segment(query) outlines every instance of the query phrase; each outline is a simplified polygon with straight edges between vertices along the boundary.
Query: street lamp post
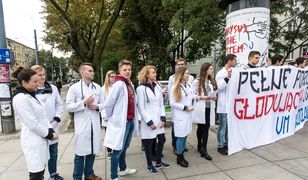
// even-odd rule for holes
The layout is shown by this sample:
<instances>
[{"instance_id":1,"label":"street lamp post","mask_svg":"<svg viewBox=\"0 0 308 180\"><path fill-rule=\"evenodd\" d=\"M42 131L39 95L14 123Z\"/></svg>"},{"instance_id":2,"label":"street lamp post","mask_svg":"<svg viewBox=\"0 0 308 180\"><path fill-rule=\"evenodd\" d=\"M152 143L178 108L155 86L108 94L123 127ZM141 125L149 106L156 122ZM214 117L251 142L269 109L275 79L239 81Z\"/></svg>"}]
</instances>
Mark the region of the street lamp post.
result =
<instances>
[{"instance_id":1,"label":"street lamp post","mask_svg":"<svg viewBox=\"0 0 308 180\"><path fill-rule=\"evenodd\" d=\"M0 72L1 70L0 77L0 84L2 91L0 95L0 116L2 131L2 133L6 134L11 133L16 131L15 125L14 116L12 105L11 86L10 76L10 72L9 70L10 64L6 63L2 64L0 64ZM4 21L3 9L2 0L0 0L0 49L4 49L7 54L8 57L10 52L10 51L6 50L7 46L6 43L6 39Z\"/></svg>"}]
</instances>

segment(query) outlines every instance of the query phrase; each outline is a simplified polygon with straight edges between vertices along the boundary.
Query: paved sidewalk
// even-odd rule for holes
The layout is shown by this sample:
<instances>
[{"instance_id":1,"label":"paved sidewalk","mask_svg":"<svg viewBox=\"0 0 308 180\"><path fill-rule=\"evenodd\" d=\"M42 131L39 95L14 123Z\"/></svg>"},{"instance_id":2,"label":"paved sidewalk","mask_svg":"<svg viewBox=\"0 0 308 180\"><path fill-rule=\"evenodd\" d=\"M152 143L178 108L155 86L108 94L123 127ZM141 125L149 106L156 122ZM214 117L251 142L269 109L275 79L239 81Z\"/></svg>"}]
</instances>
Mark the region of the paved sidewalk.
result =
<instances>
[{"instance_id":1,"label":"paved sidewalk","mask_svg":"<svg viewBox=\"0 0 308 180\"><path fill-rule=\"evenodd\" d=\"M212 129L210 132L209 144L208 151L213 158L212 162L200 157L196 149L197 142L195 133L196 127L194 126L193 132L188 138L188 151L185 155L190 164L189 168L182 168L176 164L176 157L172 152L170 137L170 128L166 128L166 135L167 139L164 150L164 156L163 161L171 164L172 168L160 170L158 175L151 175L146 169L146 161L144 153L140 149L140 137L134 138L128 151L127 160L128 167L137 168L137 173L129 176L119 178L119 179L148 180L182 179L197 180L211 179L215 180L219 179L223 180L228 179L275 179L279 180L284 179L288 180L293 179L308 179L308 124L305 127L292 136L281 140L272 144L250 150L244 150L229 157L220 155L216 150L216 132ZM8 139L6 140L0 140L0 180L6 180L10 179L19 180L28 179L28 175L25 162L21 148L19 139ZM74 151L74 132L62 133L60 139L58 164L58 172L66 179L72 179L72 174ZM95 163L95 170L96 174L103 177L103 179L109 179L110 167L110 160L106 159L105 148L102 153L98 154ZM44 179L48 179L48 174L46 171ZM104 134L104 130L102 130L102 138Z\"/></svg>"}]
</instances>

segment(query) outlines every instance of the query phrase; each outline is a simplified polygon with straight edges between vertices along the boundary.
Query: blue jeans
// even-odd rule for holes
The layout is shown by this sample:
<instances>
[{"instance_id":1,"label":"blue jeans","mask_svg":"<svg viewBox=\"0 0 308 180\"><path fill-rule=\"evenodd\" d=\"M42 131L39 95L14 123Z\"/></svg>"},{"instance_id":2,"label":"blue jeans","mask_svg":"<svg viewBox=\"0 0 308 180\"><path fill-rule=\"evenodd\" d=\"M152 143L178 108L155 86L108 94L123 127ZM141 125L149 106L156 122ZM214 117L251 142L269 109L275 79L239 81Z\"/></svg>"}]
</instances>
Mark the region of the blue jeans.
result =
<instances>
[{"instance_id":1,"label":"blue jeans","mask_svg":"<svg viewBox=\"0 0 308 180\"><path fill-rule=\"evenodd\" d=\"M132 137L132 136L134 129L134 121L131 121L126 123L126 127L123 141L123 145L121 150L113 150L113 151L111 159L111 167L110 165L111 171L111 179L114 179L118 177L117 173L118 171L118 165L120 169L120 171L122 171L126 170L126 160L125 162L126 151L130 144Z\"/></svg>"},{"instance_id":2,"label":"blue jeans","mask_svg":"<svg viewBox=\"0 0 308 180\"><path fill-rule=\"evenodd\" d=\"M176 151L178 155L181 154L183 154L184 150L186 146L186 142L187 136L185 137L176 137Z\"/></svg>"},{"instance_id":3,"label":"blue jeans","mask_svg":"<svg viewBox=\"0 0 308 180\"><path fill-rule=\"evenodd\" d=\"M48 161L48 169L50 176L51 177L55 176L57 173L57 165L58 149L58 143L54 143L56 144L49 145L50 159Z\"/></svg>"},{"instance_id":4,"label":"blue jeans","mask_svg":"<svg viewBox=\"0 0 308 180\"><path fill-rule=\"evenodd\" d=\"M81 180L82 178L83 172L86 177L95 175L94 174L94 172L93 167L95 158L95 154L92 154L84 156L79 156L75 154L74 163L73 177L77 179L77 180Z\"/></svg>"},{"instance_id":5,"label":"blue jeans","mask_svg":"<svg viewBox=\"0 0 308 180\"><path fill-rule=\"evenodd\" d=\"M227 146L228 142L228 137L227 120L227 113L218 113L219 117L219 127L217 133L218 148L224 148L222 147Z\"/></svg>"}]
</instances>

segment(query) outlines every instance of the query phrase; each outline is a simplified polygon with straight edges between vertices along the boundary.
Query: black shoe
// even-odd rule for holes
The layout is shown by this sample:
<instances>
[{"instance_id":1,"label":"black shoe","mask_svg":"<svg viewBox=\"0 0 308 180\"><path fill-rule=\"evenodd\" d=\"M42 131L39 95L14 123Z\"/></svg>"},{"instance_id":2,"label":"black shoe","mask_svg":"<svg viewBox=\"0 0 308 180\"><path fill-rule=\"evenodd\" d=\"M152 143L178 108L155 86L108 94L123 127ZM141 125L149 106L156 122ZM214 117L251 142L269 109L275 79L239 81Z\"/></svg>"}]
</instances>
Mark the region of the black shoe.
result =
<instances>
[{"instance_id":1,"label":"black shoe","mask_svg":"<svg viewBox=\"0 0 308 180\"><path fill-rule=\"evenodd\" d=\"M228 145L225 145L223 148L228 151Z\"/></svg>"},{"instance_id":2,"label":"black shoe","mask_svg":"<svg viewBox=\"0 0 308 180\"><path fill-rule=\"evenodd\" d=\"M205 156L205 150L203 148L199 151L202 158L203 157Z\"/></svg>"},{"instance_id":3,"label":"black shoe","mask_svg":"<svg viewBox=\"0 0 308 180\"><path fill-rule=\"evenodd\" d=\"M182 155L178 155L177 160L177 164L183 167L187 168L188 166L188 162L185 160L184 159Z\"/></svg>"},{"instance_id":4,"label":"black shoe","mask_svg":"<svg viewBox=\"0 0 308 180\"><path fill-rule=\"evenodd\" d=\"M204 151L204 158L210 161L212 160L212 157L206 152L208 151Z\"/></svg>"},{"instance_id":5,"label":"black shoe","mask_svg":"<svg viewBox=\"0 0 308 180\"><path fill-rule=\"evenodd\" d=\"M226 149L222 148L217 148L217 151L223 155L228 155L228 151Z\"/></svg>"}]
</instances>

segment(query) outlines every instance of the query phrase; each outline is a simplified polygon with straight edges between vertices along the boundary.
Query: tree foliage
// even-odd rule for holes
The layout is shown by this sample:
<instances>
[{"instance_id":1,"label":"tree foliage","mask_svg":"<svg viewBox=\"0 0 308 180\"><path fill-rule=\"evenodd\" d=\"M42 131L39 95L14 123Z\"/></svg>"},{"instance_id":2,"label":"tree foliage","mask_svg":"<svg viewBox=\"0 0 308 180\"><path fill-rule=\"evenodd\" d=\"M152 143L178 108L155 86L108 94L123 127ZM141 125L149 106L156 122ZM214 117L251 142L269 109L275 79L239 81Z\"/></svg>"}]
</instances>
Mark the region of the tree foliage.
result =
<instances>
[{"instance_id":1,"label":"tree foliage","mask_svg":"<svg viewBox=\"0 0 308 180\"><path fill-rule=\"evenodd\" d=\"M160 0L128 0L123 13L122 19L122 36L125 43L128 48L129 54L129 59L133 60L135 65L137 66L133 66L138 70L145 65L156 65L160 79L165 79L169 74L168 72L169 68L172 64L172 59L169 52L167 51L167 47L170 42L172 38L172 33L169 27L170 22L172 17L175 12L175 6L163 6L162 1Z\"/></svg>"},{"instance_id":2,"label":"tree foliage","mask_svg":"<svg viewBox=\"0 0 308 180\"><path fill-rule=\"evenodd\" d=\"M291 53L295 50L308 43L308 8L307 3L308 5L308 0L283 0L279 1L272 1L271 14L270 37L270 44L272 48L270 50L271 53L280 54L285 54L285 59Z\"/></svg>"},{"instance_id":3,"label":"tree foliage","mask_svg":"<svg viewBox=\"0 0 308 180\"><path fill-rule=\"evenodd\" d=\"M188 61L191 61L205 57L213 46L224 33L224 25L225 27L224 18L225 14L222 10L218 8L216 0L196 0L192 1L186 0L165 0L165 5L176 4L177 6L177 11L174 16L171 22L170 27L174 32L174 36L171 42L168 47L169 53L180 47L184 47L180 52L181 56L185 56Z\"/></svg>"},{"instance_id":4,"label":"tree foliage","mask_svg":"<svg viewBox=\"0 0 308 180\"><path fill-rule=\"evenodd\" d=\"M93 63L96 66L100 66L107 39L116 20L124 4L125 0L112 1L98 0L85 0L81 1L77 0L72 1L68 0L44 0L45 4L44 9L44 13L46 13L46 36L44 39L46 42L63 51L72 51L75 55L81 62L86 61Z\"/></svg>"}]
</instances>

